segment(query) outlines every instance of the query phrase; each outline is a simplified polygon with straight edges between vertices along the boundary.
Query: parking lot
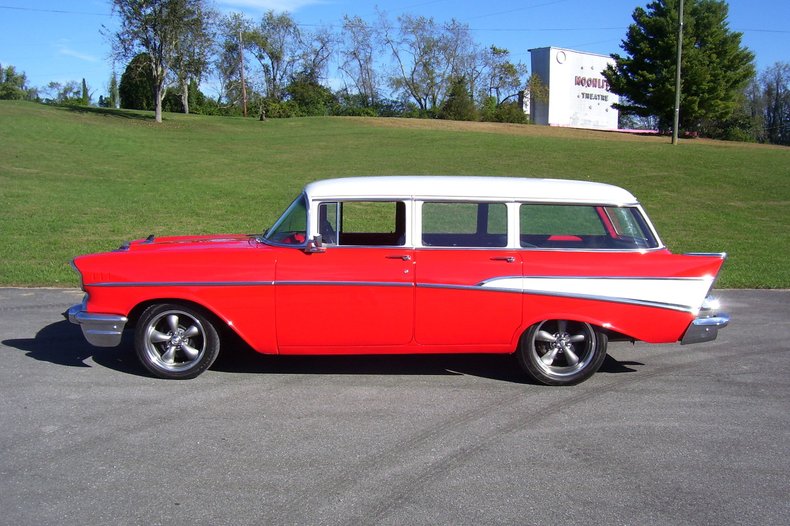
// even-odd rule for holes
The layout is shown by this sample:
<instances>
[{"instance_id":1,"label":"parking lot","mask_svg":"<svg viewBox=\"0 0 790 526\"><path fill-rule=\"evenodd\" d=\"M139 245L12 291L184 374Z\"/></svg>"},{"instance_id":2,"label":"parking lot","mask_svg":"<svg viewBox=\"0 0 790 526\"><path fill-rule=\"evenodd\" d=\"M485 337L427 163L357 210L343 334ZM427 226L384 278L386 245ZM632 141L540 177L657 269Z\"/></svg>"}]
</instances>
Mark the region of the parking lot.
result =
<instances>
[{"instance_id":1,"label":"parking lot","mask_svg":"<svg viewBox=\"0 0 790 526\"><path fill-rule=\"evenodd\" d=\"M192 381L169 381L151 378L139 364L129 343L110 349L92 348L60 314L82 297L78 290L0 288L0 524L589 524L788 524L790 504L790 291L724 291L720 295L733 320L715 342L691 346L612 343L603 369L589 381L569 389L532 385L508 356L266 357L237 346L225 350L211 370Z\"/></svg>"}]
</instances>

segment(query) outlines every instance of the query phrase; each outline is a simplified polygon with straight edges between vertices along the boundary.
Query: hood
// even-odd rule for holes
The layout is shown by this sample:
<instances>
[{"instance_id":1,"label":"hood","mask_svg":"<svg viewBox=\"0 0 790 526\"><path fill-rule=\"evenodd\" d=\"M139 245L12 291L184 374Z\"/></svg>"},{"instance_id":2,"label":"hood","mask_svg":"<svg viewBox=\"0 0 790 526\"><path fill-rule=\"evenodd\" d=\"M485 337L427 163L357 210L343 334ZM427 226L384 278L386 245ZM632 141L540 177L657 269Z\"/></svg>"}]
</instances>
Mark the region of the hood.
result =
<instances>
[{"instance_id":1,"label":"hood","mask_svg":"<svg viewBox=\"0 0 790 526\"><path fill-rule=\"evenodd\" d=\"M257 242L254 235L203 235L192 236L150 237L125 243L117 250L79 256L74 259L73 265L80 274L84 285L131 283L188 282L203 282L209 280L251 281L250 276L260 275L261 257L249 257L244 254L262 255L266 246Z\"/></svg>"},{"instance_id":2,"label":"hood","mask_svg":"<svg viewBox=\"0 0 790 526\"><path fill-rule=\"evenodd\" d=\"M218 235L180 236L173 236L157 237L152 235L145 239L140 239L122 244L117 251L147 251L167 249L213 248L228 247L242 245L248 245L255 242L255 236L242 234L222 234Z\"/></svg>"}]
</instances>

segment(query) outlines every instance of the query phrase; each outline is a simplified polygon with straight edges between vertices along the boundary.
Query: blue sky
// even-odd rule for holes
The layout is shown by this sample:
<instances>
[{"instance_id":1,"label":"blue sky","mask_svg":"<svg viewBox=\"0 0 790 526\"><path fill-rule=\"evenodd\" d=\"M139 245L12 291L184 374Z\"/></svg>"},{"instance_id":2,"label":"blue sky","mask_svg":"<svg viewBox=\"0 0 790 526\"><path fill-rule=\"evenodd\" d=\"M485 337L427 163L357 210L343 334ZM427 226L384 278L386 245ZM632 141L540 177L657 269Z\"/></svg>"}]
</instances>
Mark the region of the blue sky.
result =
<instances>
[{"instance_id":1,"label":"blue sky","mask_svg":"<svg viewBox=\"0 0 790 526\"><path fill-rule=\"evenodd\" d=\"M377 5L393 19L404 13L433 17L437 21L454 19L469 24L477 43L510 49L513 59L529 65L529 48L555 46L603 54L618 52L635 7L646 5L649 0L532 0L489 2L478 0L392 0L376 2L353 0L213 0L214 6L224 12L239 11L257 19L268 9L290 12L297 22L310 29L317 25L337 26L344 14L374 20ZM114 27L116 21L111 15L110 2L105 0L0 0L0 65L12 65L26 73L30 85L41 87L52 81L61 82L87 80L95 99L106 91L112 69L109 53L110 45L100 32L101 26ZM730 0L729 28L744 33L743 43L756 54L758 72L778 61L790 62L790 0ZM123 65L117 69L120 76Z\"/></svg>"}]
</instances>

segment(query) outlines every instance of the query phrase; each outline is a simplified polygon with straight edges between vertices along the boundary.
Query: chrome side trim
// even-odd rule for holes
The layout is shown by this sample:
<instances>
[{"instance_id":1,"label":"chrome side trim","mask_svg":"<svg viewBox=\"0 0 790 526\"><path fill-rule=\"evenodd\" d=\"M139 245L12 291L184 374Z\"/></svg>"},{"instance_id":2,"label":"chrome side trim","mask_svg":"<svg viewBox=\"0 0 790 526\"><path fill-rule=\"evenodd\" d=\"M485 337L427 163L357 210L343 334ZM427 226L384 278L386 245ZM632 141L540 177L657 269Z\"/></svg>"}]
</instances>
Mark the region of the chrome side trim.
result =
<instances>
[{"instance_id":1,"label":"chrome side trim","mask_svg":"<svg viewBox=\"0 0 790 526\"><path fill-rule=\"evenodd\" d=\"M500 288L494 287L484 287L480 284L474 285L446 284L437 284L421 283L416 285L418 288L437 289L462 290L484 292L500 292L522 294L523 290L504 287Z\"/></svg>"},{"instance_id":2,"label":"chrome side trim","mask_svg":"<svg viewBox=\"0 0 790 526\"><path fill-rule=\"evenodd\" d=\"M414 283L410 281L406 282L382 282L350 281L277 281L274 283L278 286L358 286L381 287L413 287Z\"/></svg>"},{"instance_id":3,"label":"chrome side trim","mask_svg":"<svg viewBox=\"0 0 790 526\"><path fill-rule=\"evenodd\" d=\"M502 280L515 279L534 279L557 280L622 280L645 281L708 281L707 277L655 277L633 276L582 276L546 275L542 276L536 275L528 275L522 276L500 276L487 279L478 284L482 286Z\"/></svg>"},{"instance_id":4,"label":"chrome side trim","mask_svg":"<svg viewBox=\"0 0 790 526\"><path fill-rule=\"evenodd\" d=\"M111 282L91 284L90 286L99 287L220 287L224 286L233 287L253 287L272 286L276 285L281 286L304 286L308 285L325 286L367 286L384 287L388 286L411 287L414 285L412 281L406 282L384 282L362 281L353 281L307 280L303 281L261 281L239 282L121 282Z\"/></svg>"},{"instance_id":5,"label":"chrome side trim","mask_svg":"<svg viewBox=\"0 0 790 526\"><path fill-rule=\"evenodd\" d=\"M198 287L203 286L210 287L233 286L272 286L276 283L272 281L225 281L221 282L112 282L94 283L87 286L96 287Z\"/></svg>"},{"instance_id":6,"label":"chrome side trim","mask_svg":"<svg viewBox=\"0 0 790 526\"><path fill-rule=\"evenodd\" d=\"M691 256L698 256L719 257L725 260L727 257L727 253L725 252L718 253L696 252L688 252L690 253L685 253L682 255Z\"/></svg>"},{"instance_id":7,"label":"chrome side trim","mask_svg":"<svg viewBox=\"0 0 790 526\"><path fill-rule=\"evenodd\" d=\"M69 321L74 324L80 325L84 336L89 344L99 347L114 347L120 344L123 332L128 319L124 316L108 314L91 313L85 312L83 304L77 304L68 309L66 315Z\"/></svg>"}]
</instances>

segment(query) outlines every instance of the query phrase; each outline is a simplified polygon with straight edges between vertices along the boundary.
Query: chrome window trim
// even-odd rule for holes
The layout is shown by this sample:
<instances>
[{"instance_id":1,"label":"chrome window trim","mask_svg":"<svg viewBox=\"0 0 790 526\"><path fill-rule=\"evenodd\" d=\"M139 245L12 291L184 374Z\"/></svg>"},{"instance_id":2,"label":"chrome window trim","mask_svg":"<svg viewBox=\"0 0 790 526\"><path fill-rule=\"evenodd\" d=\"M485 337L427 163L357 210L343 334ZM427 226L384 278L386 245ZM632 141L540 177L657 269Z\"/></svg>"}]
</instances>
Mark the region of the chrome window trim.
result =
<instances>
[{"instance_id":1,"label":"chrome window trim","mask_svg":"<svg viewBox=\"0 0 790 526\"><path fill-rule=\"evenodd\" d=\"M325 203L356 202L403 202L406 207L406 220L405 239L403 245L346 245L334 244L328 245L333 250L340 248L387 248L449 250L512 250L593 253L645 253L666 250L666 246L662 241L652 222L638 201L621 203L598 201L546 200L531 200L477 196L452 197L409 195L399 195L383 196L379 195L361 196L323 195L314 198L306 190L301 195L305 198L307 211L307 231L305 244L290 244L276 243L262 237L258 240L269 246L304 249L306 242L319 232L317 207ZM536 205L598 206L636 209L656 243L656 247L644 248L554 248L520 246L520 206L525 205ZM422 244L422 205L427 202L446 203L499 203L507 205L507 245L499 247L476 247L430 246Z\"/></svg>"},{"instance_id":2,"label":"chrome window trim","mask_svg":"<svg viewBox=\"0 0 790 526\"><path fill-rule=\"evenodd\" d=\"M412 248L412 238L411 225L414 221L414 200L411 196L396 197L383 197L379 196L346 198L337 196L322 196L313 200L309 194L305 194L308 206L307 210L308 220L308 239L312 239L316 235L320 234L318 208L324 204L334 203L339 204L349 202L362 203L366 202L403 203L405 207L405 222L404 243L400 245L342 245L338 243L324 243L333 249L340 248ZM338 240L341 226L340 207L338 205L336 213L337 230L336 235Z\"/></svg>"},{"instance_id":3,"label":"chrome window trim","mask_svg":"<svg viewBox=\"0 0 790 526\"><path fill-rule=\"evenodd\" d=\"M529 201L520 200L516 202L516 226L517 230L516 241L516 246L521 249L530 250L543 250L585 252L646 252L650 251L663 250L667 248L661 240L655 228L640 203L607 204L602 202L597 202ZM611 222L611 218L608 211L609 208L629 208L637 211L644 222L656 245L655 247L605 249L607 248L551 248L522 246L520 237L521 235L521 221L520 210L522 205L580 206L597 207L603 207Z\"/></svg>"}]
</instances>

